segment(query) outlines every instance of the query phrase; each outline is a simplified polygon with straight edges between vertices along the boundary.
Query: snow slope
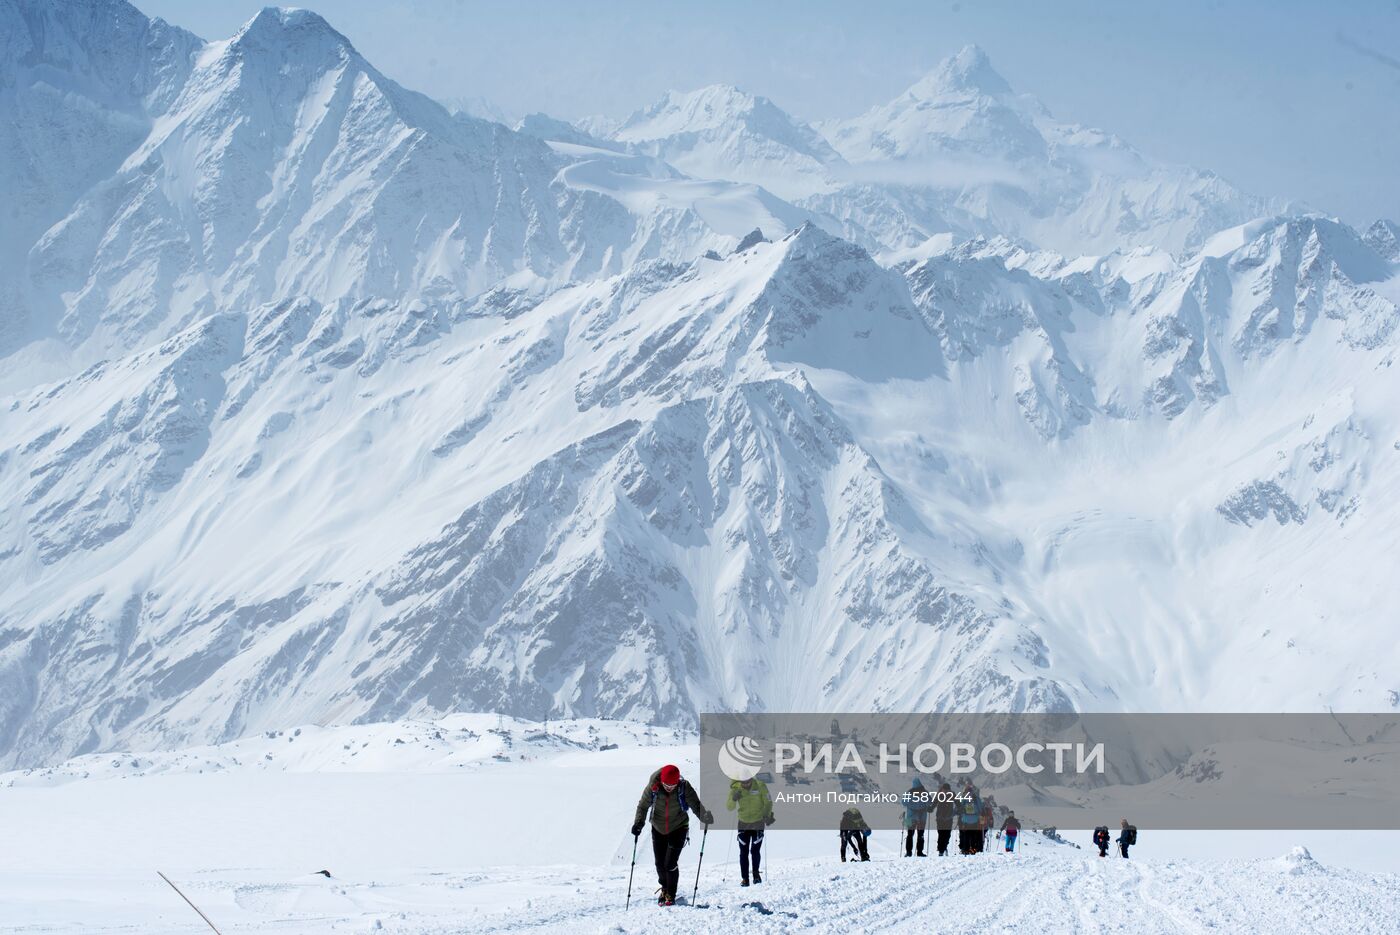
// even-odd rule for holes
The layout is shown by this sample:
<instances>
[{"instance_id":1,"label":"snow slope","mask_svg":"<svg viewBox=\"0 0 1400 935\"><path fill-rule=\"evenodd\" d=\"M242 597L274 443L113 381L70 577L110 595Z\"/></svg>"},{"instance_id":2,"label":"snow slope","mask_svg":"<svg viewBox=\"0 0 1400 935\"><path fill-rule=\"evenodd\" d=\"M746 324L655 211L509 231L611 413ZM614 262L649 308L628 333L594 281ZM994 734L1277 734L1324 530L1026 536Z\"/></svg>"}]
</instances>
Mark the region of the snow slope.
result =
<instances>
[{"instance_id":1,"label":"snow slope","mask_svg":"<svg viewBox=\"0 0 1400 935\"><path fill-rule=\"evenodd\" d=\"M201 921L155 874L164 871L224 932L373 932L652 931L907 931L919 926L964 933L1007 924L1054 932L1204 932L1226 927L1258 932L1389 931L1400 896L1394 851L1367 835L1167 835L1144 830L1132 861L1106 860L1028 831L1015 854L906 861L896 855L894 834L875 832L870 864L837 862L834 833L783 832L781 820L767 833L767 872L761 887L739 888L729 834L717 832L699 869L699 905L657 908L646 854L638 857L631 910L623 910L632 844L627 829L637 792L657 762L674 761L689 769L694 738L645 737L642 728L611 722L528 723L486 715L462 715L440 721L292 730L219 748L84 759L50 770L0 776L0 816L8 842L0 860L0 932L194 932ZM687 901L696 882L698 844L692 840L680 863ZM558 798L567 789L566 807L539 807Z\"/></svg>"},{"instance_id":2,"label":"snow slope","mask_svg":"<svg viewBox=\"0 0 1400 935\"><path fill-rule=\"evenodd\" d=\"M26 293L21 275L30 249L46 230L66 216L90 188L111 175L144 137L153 115L169 106L179 86L187 79L200 40L159 20L149 20L130 5L56 4L9 0L0 6L0 180L6 203L7 219L0 231L0 354L9 356L45 332L48 321Z\"/></svg>"},{"instance_id":3,"label":"snow slope","mask_svg":"<svg viewBox=\"0 0 1400 935\"><path fill-rule=\"evenodd\" d=\"M30 761L135 740L220 740L297 720L398 717L474 706L545 715L552 710L689 722L703 705L862 704L871 696L871 651L887 673L903 659L957 658L941 678L886 682L883 702L952 706L957 698L1020 706L1065 706L1064 690L1042 680L1039 640L984 592L978 539L958 521L920 518L802 372L811 366L878 382L932 377L932 340L899 278L856 248L809 227L725 260L643 266L618 279L562 291L522 310L485 309L459 324L372 307L273 306L203 324L160 347L17 402L4 423L29 450L4 475L26 491L9 524L8 564L32 586L15 594L12 619L34 621L7 641L2 672L12 686L2 717L11 754ZM231 496L217 505L203 497L213 471ZM888 653L889 624L898 621L907 641L898 656ZM415 444L400 444L395 424L412 422ZM816 652L826 658L819 678L805 662ZM860 354L840 352L855 329ZM143 495L111 496L109 483Z\"/></svg>"},{"instance_id":4,"label":"snow slope","mask_svg":"<svg viewBox=\"0 0 1400 935\"><path fill-rule=\"evenodd\" d=\"M1393 537L1399 427L1392 412L1396 303L1383 295L1395 268L1340 223L1305 217L1227 231L1183 264L1152 252L1073 261L980 241L883 268L857 247L809 226L726 258L638 265L622 276L541 295L499 290L455 316L412 305L284 303L208 319L159 346L12 400L0 417L10 448L0 476L22 494L3 516L3 563L29 587L7 594L1 720L9 764L30 764L123 744L200 743L306 722L377 720L486 708L533 716L617 716L688 725L700 709L784 708L1374 709L1394 703L1394 647L1379 609L1390 600L1370 557ZM1345 628L1346 641L1317 639L1318 623Z\"/></svg>"}]
</instances>

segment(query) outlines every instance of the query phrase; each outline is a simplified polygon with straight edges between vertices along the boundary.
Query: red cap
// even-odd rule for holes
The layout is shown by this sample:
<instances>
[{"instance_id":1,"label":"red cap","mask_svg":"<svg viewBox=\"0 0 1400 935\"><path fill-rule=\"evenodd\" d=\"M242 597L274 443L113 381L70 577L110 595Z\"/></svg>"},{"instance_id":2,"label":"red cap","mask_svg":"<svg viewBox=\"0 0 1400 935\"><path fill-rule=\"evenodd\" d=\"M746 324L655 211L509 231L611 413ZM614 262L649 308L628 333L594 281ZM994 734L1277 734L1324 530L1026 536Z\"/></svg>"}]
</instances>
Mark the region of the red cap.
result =
<instances>
[{"instance_id":1,"label":"red cap","mask_svg":"<svg viewBox=\"0 0 1400 935\"><path fill-rule=\"evenodd\" d=\"M680 771L677 766L668 764L662 767L659 774L659 778L660 782L670 785L678 784L681 777Z\"/></svg>"}]
</instances>

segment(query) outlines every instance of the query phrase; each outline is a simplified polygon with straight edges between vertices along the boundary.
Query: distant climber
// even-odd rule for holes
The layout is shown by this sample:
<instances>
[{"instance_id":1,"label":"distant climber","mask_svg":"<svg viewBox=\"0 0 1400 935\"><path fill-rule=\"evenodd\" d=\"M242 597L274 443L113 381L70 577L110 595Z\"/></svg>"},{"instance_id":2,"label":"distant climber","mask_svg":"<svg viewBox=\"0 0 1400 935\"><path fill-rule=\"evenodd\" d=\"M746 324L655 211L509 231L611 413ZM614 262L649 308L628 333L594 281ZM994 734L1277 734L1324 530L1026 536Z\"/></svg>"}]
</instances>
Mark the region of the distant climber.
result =
<instances>
[{"instance_id":1,"label":"distant climber","mask_svg":"<svg viewBox=\"0 0 1400 935\"><path fill-rule=\"evenodd\" d=\"M905 810L903 820L903 827L905 831L904 852L906 857L913 856L917 845L917 856L922 857L926 856L925 843L925 835L927 823L927 816L930 809L930 797L920 778L915 777L910 788L904 795Z\"/></svg>"},{"instance_id":2,"label":"distant climber","mask_svg":"<svg viewBox=\"0 0 1400 935\"><path fill-rule=\"evenodd\" d=\"M1007 816L1003 822L1000 830L1007 853L1013 853L1018 839L1021 823L1015 816L1014 811L1008 811Z\"/></svg>"},{"instance_id":3,"label":"distant climber","mask_svg":"<svg viewBox=\"0 0 1400 935\"><path fill-rule=\"evenodd\" d=\"M1127 818L1121 819L1121 830L1117 842L1119 846L1121 857L1125 859L1129 859L1129 847L1137 843L1137 831L1136 827L1128 823Z\"/></svg>"},{"instance_id":4,"label":"distant climber","mask_svg":"<svg viewBox=\"0 0 1400 935\"><path fill-rule=\"evenodd\" d=\"M982 804L979 823L979 827L981 834L981 849L990 850L990 836L995 829L995 814L996 804L993 796L989 795L982 800Z\"/></svg>"},{"instance_id":5,"label":"distant climber","mask_svg":"<svg viewBox=\"0 0 1400 935\"><path fill-rule=\"evenodd\" d=\"M966 781L962 793L958 796L957 808L960 854L976 854L982 852L983 836L981 828L982 818L982 804L980 794L970 781Z\"/></svg>"},{"instance_id":6,"label":"distant climber","mask_svg":"<svg viewBox=\"0 0 1400 935\"><path fill-rule=\"evenodd\" d=\"M868 840L871 834L871 829L858 808L848 808L842 815L840 822L840 855L842 863L847 861L847 847L851 848L854 856L858 856L861 861L869 861Z\"/></svg>"},{"instance_id":7,"label":"distant climber","mask_svg":"<svg viewBox=\"0 0 1400 935\"><path fill-rule=\"evenodd\" d=\"M935 824L937 831L937 852L939 856L947 856L950 840L956 817L956 804L950 784L944 781L939 788L935 809Z\"/></svg>"},{"instance_id":8,"label":"distant climber","mask_svg":"<svg viewBox=\"0 0 1400 935\"><path fill-rule=\"evenodd\" d=\"M1111 841L1111 834L1107 825L1100 825L1095 828L1093 833L1092 842L1099 850L1099 857L1106 857Z\"/></svg>"},{"instance_id":9,"label":"distant climber","mask_svg":"<svg viewBox=\"0 0 1400 935\"><path fill-rule=\"evenodd\" d=\"M650 813L653 849L659 884L658 905L674 905L679 883L679 858L688 838L689 822L687 812L692 811L705 826L714 822L713 814L705 808L690 783L682 777L678 767L667 764L652 774L639 800L631 830L634 837L640 835Z\"/></svg>"}]
</instances>

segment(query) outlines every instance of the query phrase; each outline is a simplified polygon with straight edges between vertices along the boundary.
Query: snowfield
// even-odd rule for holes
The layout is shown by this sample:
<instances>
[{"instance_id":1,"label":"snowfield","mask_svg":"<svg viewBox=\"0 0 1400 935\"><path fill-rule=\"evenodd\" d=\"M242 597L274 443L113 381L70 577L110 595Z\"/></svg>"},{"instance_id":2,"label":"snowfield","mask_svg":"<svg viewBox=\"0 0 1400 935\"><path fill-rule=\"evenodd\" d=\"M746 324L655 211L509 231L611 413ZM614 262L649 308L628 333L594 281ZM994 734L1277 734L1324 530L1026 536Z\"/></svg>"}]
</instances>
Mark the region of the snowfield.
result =
<instances>
[{"instance_id":1,"label":"snowfield","mask_svg":"<svg viewBox=\"0 0 1400 935\"><path fill-rule=\"evenodd\" d=\"M919 859L899 858L894 831L873 834L871 863L839 863L834 832L783 832L780 819L767 836L768 874L761 886L739 888L731 832L708 834L697 906L656 907L650 857L639 852L630 911L625 909L632 807L652 768L672 760L691 770L695 741L614 722L532 723L477 714L423 722L296 730L198 750L81 758L60 767L0 775L0 823L7 831L0 859L0 931L34 933L198 932L203 924L156 875L164 871L224 932L379 933L607 932L974 931L1006 925L1051 932L1391 932L1400 902L1400 852L1380 834L1279 833L1260 835L1144 831L1130 861L1091 855L1087 832L1065 832L1066 844L1027 831L1015 854ZM692 840L681 864L686 902L694 885L699 840Z\"/></svg>"}]
</instances>

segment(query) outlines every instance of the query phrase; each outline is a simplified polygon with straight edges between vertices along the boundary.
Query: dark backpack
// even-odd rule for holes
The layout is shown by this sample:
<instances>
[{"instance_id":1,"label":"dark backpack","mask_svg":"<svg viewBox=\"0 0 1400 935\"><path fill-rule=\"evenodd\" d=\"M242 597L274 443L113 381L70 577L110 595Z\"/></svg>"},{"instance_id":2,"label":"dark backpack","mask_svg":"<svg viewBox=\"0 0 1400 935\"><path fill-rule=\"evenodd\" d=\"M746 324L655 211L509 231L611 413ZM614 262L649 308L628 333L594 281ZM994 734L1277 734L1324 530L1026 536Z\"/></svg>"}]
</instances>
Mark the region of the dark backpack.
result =
<instances>
[{"instance_id":1,"label":"dark backpack","mask_svg":"<svg viewBox=\"0 0 1400 935\"><path fill-rule=\"evenodd\" d=\"M1110 833L1107 826L1097 826L1094 831L1092 840L1095 845L1099 845L1106 844L1110 838Z\"/></svg>"},{"instance_id":2,"label":"dark backpack","mask_svg":"<svg viewBox=\"0 0 1400 935\"><path fill-rule=\"evenodd\" d=\"M1125 829L1124 836L1125 842L1129 845L1135 845L1137 842L1137 830L1135 826L1130 825Z\"/></svg>"}]
</instances>

